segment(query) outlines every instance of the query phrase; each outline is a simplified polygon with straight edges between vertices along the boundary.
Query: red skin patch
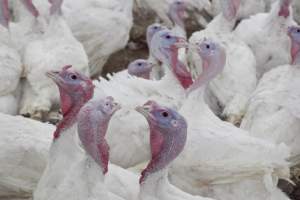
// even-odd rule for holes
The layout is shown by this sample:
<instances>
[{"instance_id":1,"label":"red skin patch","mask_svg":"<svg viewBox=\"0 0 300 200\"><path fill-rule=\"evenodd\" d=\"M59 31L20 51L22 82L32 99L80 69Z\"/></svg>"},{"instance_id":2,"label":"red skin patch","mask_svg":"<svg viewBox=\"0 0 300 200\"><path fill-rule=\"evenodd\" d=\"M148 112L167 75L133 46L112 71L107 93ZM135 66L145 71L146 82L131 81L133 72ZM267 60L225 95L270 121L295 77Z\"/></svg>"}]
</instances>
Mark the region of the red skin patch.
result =
<instances>
[{"instance_id":1,"label":"red skin patch","mask_svg":"<svg viewBox=\"0 0 300 200\"><path fill-rule=\"evenodd\" d=\"M184 89L186 89L190 87L193 83L192 77L191 75L186 68L186 66L178 60L178 50L173 50L171 54L171 63L173 71L173 72L180 83Z\"/></svg>"}]
</instances>

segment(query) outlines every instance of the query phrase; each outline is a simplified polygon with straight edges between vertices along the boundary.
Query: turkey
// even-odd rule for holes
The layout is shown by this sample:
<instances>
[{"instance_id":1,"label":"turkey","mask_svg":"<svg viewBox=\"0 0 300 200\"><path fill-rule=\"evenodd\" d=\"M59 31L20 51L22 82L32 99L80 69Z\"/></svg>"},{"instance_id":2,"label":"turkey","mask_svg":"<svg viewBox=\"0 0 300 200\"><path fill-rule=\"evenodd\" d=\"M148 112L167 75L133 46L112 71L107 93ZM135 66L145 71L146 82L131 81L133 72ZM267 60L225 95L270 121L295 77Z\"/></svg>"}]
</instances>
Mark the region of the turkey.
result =
<instances>
[{"instance_id":1,"label":"turkey","mask_svg":"<svg viewBox=\"0 0 300 200\"><path fill-rule=\"evenodd\" d=\"M8 0L3 0L0 4L0 64L0 68L1 72L0 79L0 112L13 115L17 114L18 110L19 96L17 92L17 89L21 75L22 71L21 59L12 41L9 24L10 16L8 6Z\"/></svg>"},{"instance_id":2,"label":"turkey","mask_svg":"<svg viewBox=\"0 0 300 200\"><path fill-rule=\"evenodd\" d=\"M256 62L255 58L250 48L242 41L238 39L232 31L235 25L239 8L240 0L225 0L221 2L224 11L213 19L204 30L193 33L189 40L191 47L197 46L197 43L205 38L211 38L221 43L225 46L227 54L226 64L224 70L213 80L209 84L205 96L207 102L216 115L223 117L228 121L234 124L239 124L246 110L246 105L251 93L253 92L256 86L256 71L255 73ZM191 73L195 76L201 72L202 66L201 57L191 48L188 50L188 62L190 63Z\"/></svg>"},{"instance_id":3,"label":"turkey","mask_svg":"<svg viewBox=\"0 0 300 200\"><path fill-rule=\"evenodd\" d=\"M62 8L68 22L74 35L83 45L88 56L91 75L95 76L100 74L104 65L111 54L125 47L129 38L129 33L133 24L132 12L133 6L133 0L81 0L74 2L74 0L65 0Z\"/></svg>"},{"instance_id":4,"label":"turkey","mask_svg":"<svg viewBox=\"0 0 300 200\"><path fill-rule=\"evenodd\" d=\"M68 65L73 65L75 69L80 71L87 75L89 75L88 61L87 56L82 45L74 38L70 29L61 15L62 14L61 9L62 0L51 0L49 23L45 32L40 39L30 42L25 49L24 58L24 62L26 81L24 88L24 93L22 99L20 113L24 115L30 115L30 117L37 119L47 120L51 117L48 116L49 111L54 107L59 104L59 95L53 83L44 75L47 71L52 70L60 69L61 66Z\"/></svg>"},{"instance_id":5,"label":"turkey","mask_svg":"<svg viewBox=\"0 0 300 200\"><path fill-rule=\"evenodd\" d=\"M137 194L139 187L136 175L118 167L109 164L109 147L106 142L105 137L110 119L116 111L120 109L120 105L114 101L113 97L102 97L104 98L90 100L81 108L78 117L77 128L80 141L85 153L77 151L81 157L80 159L71 161L73 165L66 173L66 177L63 182L57 189L53 195L53 199L105 199L109 200L134 199ZM72 145L77 146L74 143Z\"/></svg>"},{"instance_id":6,"label":"turkey","mask_svg":"<svg viewBox=\"0 0 300 200\"><path fill-rule=\"evenodd\" d=\"M151 158L147 166L143 171L140 178L140 185L139 200L213 200L209 198L203 198L198 196L194 196L184 192L170 184L168 180L168 167L184 149L187 137L187 121L177 112L173 109L158 105L155 101L148 101L143 106L139 106L135 109L144 116L149 124L150 134Z\"/></svg>"},{"instance_id":7,"label":"turkey","mask_svg":"<svg viewBox=\"0 0 300 200\"><path fill-rule=\"evenodd\" d=\"M291 160L292 164L298 164L300 161L300 150L299 145L300 139L299 135L300 123L299 125L300 110L298 104L300 96L299 90L296 88L300 83L299 76L300 72L299 68L300 64L300 56L299 52L300 48L300 27L290 27L288 33L291 38L291 50L292 64L279 66L264 74L250 100L247 112L242 122L241 127L249 131L252 136L264 139L278 144L283 142L291 148Z\"/></svg>"},{"instance_id":8,"label":"turkey","mask_svg":"<svg viewBox=\"0 0 300 200\"><path fill-rule=\"evenodd\" d=\"M291 6L292 0L277 0L273 5L271 10L267 13L261 13L253 16L248 19L242 21L235 30L235 34L246 43L247 43L254 53L257 63L257 67L256 71L258 80L260 79L264 73L277 66L289 63L290 58L289 51L289 41L288 37L286 33L288 27L295 24L292 15L292 10Z\"/></svg>"},{"instance_id":9,"label":"turkey","mask_svg":"<svg viewBox=\"0 0 300 200\"><path fill-rule=\"evenodd\" d=\"M207 82L223 70L226 60L225 49L219 44L208 39L199 43L197 50L203 61L203 71L194 82L193 89L178 112L184 116L188 123L188 135L186 147L183 151L171 166L170 173L170 179L172 183L187 192L217 199L228 200L236 199L251 200L263 200L267 199L278 200L289 199L280 190L276 188L278 178L289 179L289 168L286 159L289 155L289 149L283 144L277 145L249 136L247 132L240 129L227 122L223 122L213 114L204 100L204 92Z\"/></svg>"},{"instance_id":10,"label":"turkey","mask_svg":"<svg viewBox=\"0 0 300 200\"><path fill-rule=\"evenodd\" d=\"M66 174L72 165L72 162L79 159L82 151L79 147L77 141L78 141L77 132L77 115L80 109L93 95L94 86L91 80L87 77L71 69L71 66L66 66L61 70L48 72L48 76L57 84L60 92L61 106L63 118L57 126L54 135L53 141L50 148L48 164L38 184L33 197L37 200L41 199L44 200L49 199L60 185Z\"/></svg>"},{"instance_id":11,"label":"turkey","mask_svg":"<svg viewBox=\"0 0 300 200\"><path fill-rule=\"evenodd\" d=\"M165 74L161 80L148 80L141 78L129 76L118 76L118 74L112 76L108 76L109 80L102 78L100 82L96 81L95 97L98 97L102 95L111 96L119 102L122 102L122 109L117 112L112 119L108 129L107 140L110 147L110 159L112 163L119 165L125 168L131 167L147 160L150 156L150 152L148 148L149 144L146 136L148 128L145 120L141 119L137 113L132 110L136 107L151 99L173 108L180 108L181 102L185 97L186 91L185 93L184 87L188 87L191 82L191 78L178 62L178 48L186 44L185 40L168 30L164 30L157 32L152 40L156 37L160 37L165 38L164 43L161 43L150 48L153 55L157 54L156 52L161 50L167 55L165 56L156 57L163 63Z\"/></svg>"},{"instance_id":12,"label":"turkey","mask_svg":"<svg viewBox=\"0 0 300 200\"><path fill-rule=\"evenodd\" d=\"M19 199L32 197L32 193L36 186L47 164L47 156L51 141L51 136L55 128L53 125L43 123L20 116L12 116L4 114L0 114L0 144L1 148L0 155L0 199L21 198Z\"/></svg>"}]
</instances>

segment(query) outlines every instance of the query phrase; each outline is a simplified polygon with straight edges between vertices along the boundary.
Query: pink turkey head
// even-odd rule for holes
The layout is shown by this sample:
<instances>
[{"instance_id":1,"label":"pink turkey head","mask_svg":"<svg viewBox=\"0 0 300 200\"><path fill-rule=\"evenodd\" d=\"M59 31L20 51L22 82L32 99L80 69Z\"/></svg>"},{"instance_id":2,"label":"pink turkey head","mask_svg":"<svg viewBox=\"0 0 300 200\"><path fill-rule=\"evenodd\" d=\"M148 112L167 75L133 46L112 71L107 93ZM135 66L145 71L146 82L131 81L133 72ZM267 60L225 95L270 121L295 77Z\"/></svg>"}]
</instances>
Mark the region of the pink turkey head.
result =
<instances>
[{"instance_id":1,"label":"pink turkey head","mask_svg":"<svg viewBox=\"0 0 300 200\"><path fill-rule=\"evenodd\" d=\"M290 16L290 8L292 1L293 0L280 0L280 7L278 15L283 17L286 18Z\"/></svg>"},{"instance_id":2,"label":"pink turkey head","mask_svg":"<svg viewBox=\"0 0 300 200\"><path fill-rule=\"evenodd\" d=\"M86 103L81 109L78 115L78 130L79 138L85 150L95 161L102 169L102 173L106 174L108 170L109 152L109 147L106 141L105 136L111 118L114 113L121 108L119 104L114 102L114 99L111 97L107 97L99 100L93 99Z\"/></svg>"},{"instance_id":3,"label":"pink turkey head","mask_svg":"<svg viewBox=\"0 0 300 200\"><path fill-rule=\"evenodd\" d=\"M174 0L170 5L169 9L169 13L168 14L170 18L173 22L175 24L177 24L183 28L184 28L184 18L186 9L186 5L184 1L185 0Z\"/></svg>"},{"instance_id":4,"label":"pink turkey head","mask_svg":"<svg viewBox=\"0 0 300 200\"><path fill-rule=\"evenodd\" d=\"M50 13L51 15L56 14L61 15L62 13L61 7L63 3L63 0L48 0L51 5L50 9Z\"/></svg>"},{"instance_id":5,"label":"pink turkey head","mask_svg":"<svg viewBox=\"0 0 300 200\"><path fill-rule=\"evenodd\" d=\"M0 18L1 16L0 20L1 25L7 28L8 28L9 24L10 16L8 4L8 0L2 0L0 1L1 9L1 14Z\"/></svg>"},{"instance_id":6,"label":"pink turkey head","mask_svg":"<svg viewBox=\"0 0 300 200\"><path fill-rule=\"evenodd\" d=\"M128 73L131 75L139 77L146 79L148 79L150 78L150 74L153 67L154 66L153 63L152 63L147 60L141 59L139 59L132 62L128 65Z\"/></svg>"},{"instance_id":7,"label":"pink turkey head","mask_svg":"<svg viewBox=\"0 0 300 200\"><path fill-rule=\"evenodd\" d=\"M36 18L39 16L39 13L35 6L33 5L32 0L21 0L21 1L23 4L32 15Z\"/></svg>"},{"instance_id":8,"label":"pink turkey head","mask_svg":"<svg viewBox=\"0 0 300 200\"><path fill-rule=\"evenodd\" d=\"M288 28L288 34L291 40L292 45L291 46L291 52L292 64L300 64L300 27L296 26L293 26Z\"/></svg>"},{"instance_id":9,"label":"pink turkey head","mask_svg":"<svg viewBox=\"0 0 300 200\"><path fill-rule=\"evenodd\" d=\"M60 95L61 107L63 115L63 119L58 126L54 134L54 138L58 138L62 130L69 127L76 121L78 113L80 109L86 102L92 98L94 89L94 85L90 79L84 75L72 69L73 66L67 65L60 71L51 71L47 73L47 76L51 78L57 85L59 89Z\"/></svg>"},{"instance_id":10,"label":"pink turkey head","mask_svg":"<svg viewBox=\"0 0 300 200\"><path fill-rule=\"evenodd\" d=\"M237 17L238 12L240 4L240 0L223 0L221 1L220 1L222 9L223 14L225 18L229 21L231 21Z\"/></svg>"},{"instance_id":11,"label":"pink turkey head","mask_svg":"<svg viewBox=\"0 0 300 200\"><path fill-rule=\"evenodd\" d=\"M194 82L195 83L191 86L190 91L191 91L205 84L209 81L214 78L220 73L222 72L226 63L226 53L224 48L219 45L219 44L207 39L205 39L201 42L196 44L197 51L202 60L202 72L197 78Z\"/></svg>"},{"instance_id":12,"label":"pink turkey head","mask_svg":"<svg viewBox=\"0 0 300 200\"><path fill-rule=\"evenodd\" d=\"M146 38L148 47L150 48L152 37L153 39L154 34L164 29L168 29L166 27L160 24L156 23L153 24L148 26L147 29Z\"/></svg>"},{"instance_id":13,"label":"pink turkey head","mask_svg":"<svg viewBox=\"0 0 300 200\"><path fill-rule=\"evenodd\" d=\"M151 153L152 155L151 160L147 166L142 172L140 180L141 185L146 180L148 176L165 168L181 153L185 145L187 136L187 123L183 116L174 110L170 108L164 107L159 105L153 101L149 101L142 106L137 107L136 110L140 113L147 119L150 129L150 137Z\"/></svg>"}]
</instances>

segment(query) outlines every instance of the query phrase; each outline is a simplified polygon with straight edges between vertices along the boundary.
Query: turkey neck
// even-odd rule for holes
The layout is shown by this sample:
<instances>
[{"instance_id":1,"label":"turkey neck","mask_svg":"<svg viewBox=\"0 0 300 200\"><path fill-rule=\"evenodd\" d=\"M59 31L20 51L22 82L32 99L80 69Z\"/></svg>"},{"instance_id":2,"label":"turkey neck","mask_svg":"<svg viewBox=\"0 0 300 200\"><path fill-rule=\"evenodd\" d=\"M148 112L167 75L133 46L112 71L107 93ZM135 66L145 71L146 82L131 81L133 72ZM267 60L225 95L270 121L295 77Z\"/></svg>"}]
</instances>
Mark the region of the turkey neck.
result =
<instances>
[{"instance_id":1,"label":"turkey neck","mask_svg":"<svg viewBox=\"0 0 300 200\"><path fill-rule=\"evenodd\" d=\"M186 89L193 83L191 75L186 68L186 67L178 58L178 50L176 49L177 50L172 50L169 57L168 64L171 68L173 73L177 79L180 83L183 88Z\"/></svg>"},{"instance_id":2,"label":"turkey neck","mask_svg":"<svg viewBox=\"0 0 300 200\"><path fill-rule=\"evenodd\" d=\"M300 44L296 41L292 41L291 54L292 61L292 65L299 65L300 63Z\"/></svg>"},{"instance_id":3,"label":"turkey neck","mask_svg":"<svg viewBox=\"0 0 300 200\"><path fill-rule=\"evenodd\" d=\"M169 185L168 176L168 169L164 169L162 170L152 174L147 179L141 186L140 188L139 197L140 200L146 200L150 198L150 196L152 200L154 196L155 197L158 199L160 197L156 197L157 194L161 194L166 192L167 190L166 186Z\"/></svg>"},{"instance_id":4,"label":"turkey neck","mask_svg":"<svg viewBox=\"0 0 300 200\"><path fill-rule=\"evenodd\" d=\"M78 99L67 94L60 88L61 104L63 114L63 118L61 122L58 125L56 130L54 134L54 141L60 137L61 133L72 126L77 121L77 117L78 113L83 105L85 104L86 100L83 100L85 99L79 97Z\"/></svg>"},{"instance_id":5,"label":"turkey neck","mask_svg":"<svg viewBox=\"0 0 300 200\"><path fill-rule=\"evenodd\" d=\"M141 187L150 187L147 185L152 185L152 183L158 182L162 179L166 179L168 165L178 156L183 149L186 141L187 134L187 130L186 126L178 127L175 131L171 131L165 132L167 131L161 129L150 122L149 124L150 128L150 138L151 152L152 156L151 160L147 166L143 171L141 175L140 181Z\"/></svg>"},{"instance_id":6,"label":"turkey neck","mask_svg":"<svg viewBox=\"0 0 300 200\"><path fill-rule=\"evenodd\" d=\"M181 14L177 12L184 12L182 11L174 12L174 11L169 13L169 16L171 20L174 24L174 32L179 32L180 35L186 38L185 26L183 17L180 16Z\"/></svg>"},{"instance_id":7,"label":"turkey neck","mask_svg":"<svg viewBox=\"0 0 300 200\"><path fill-rule=\"evenodd\" d=\"M86 156L83 161L82 170L82 179L84 179L83 183L84 182L86 184L85 186L90 194L98 182L104 182L104 175L105 174L101 173L102 169L89 154L87 152Z\"/></svg>"},{"instance_id":8,"label":"turkey neck","mask_svg":"<svg viewBox=\"0 0 300 200\"><path fill-rule=\"evenodd\" d=\"M193 84L189 89L190 93L198 88L199 92L202 93L202 91L204 91L208 82L217 76L224 68L226 60L226 56L224 52L222 51L221 51L219 56L221 57L218 59L202 59L202 72L196 79Z\"/></svg>"}]
</instances>

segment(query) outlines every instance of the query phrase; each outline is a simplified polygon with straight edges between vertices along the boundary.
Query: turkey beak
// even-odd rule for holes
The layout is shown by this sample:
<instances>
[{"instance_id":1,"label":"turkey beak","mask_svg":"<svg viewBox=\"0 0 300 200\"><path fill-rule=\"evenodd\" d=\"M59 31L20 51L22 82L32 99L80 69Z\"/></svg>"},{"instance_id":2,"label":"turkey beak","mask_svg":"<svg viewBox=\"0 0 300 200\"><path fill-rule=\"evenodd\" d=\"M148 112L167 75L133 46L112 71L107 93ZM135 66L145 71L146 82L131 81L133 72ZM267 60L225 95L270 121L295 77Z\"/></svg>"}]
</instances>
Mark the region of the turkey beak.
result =
<instances>
[{"instance_id":1,"label":"turkey beak","mask_svg":"<svg viewBox=\"0 0 300 200\"><path fill-rule=\"evenodd\" d=\"M114 109L113 108L114 111L115 112L121 109L121 105L119 103L115 102L113 103Z\"/></svg>"},{"instance_id":2,"label":"turkey beak","mask_svg":"<svg viewBox=\"0 0 300 200\"><path fill-rule=\"evenodd\" d=\"M46 74L47 76L53 80L53 81L59 85L61 83L61 79L59 75L59 71L48 71Z\"/></svg>"},{"instance_id":3,"label":"turkey beak","mask_svg":"<svg viewBox=\"0 0 300 200\"><path fill-rule=\"evenodd\" d=\"M138 106L134 109L145 117L148 118L150 114L150 106L149 105L146 105L142 106Z\"/></svg>"},{"instance_id":4,"label":"turkey beak","mask_svg":"<svg viewBox=\"0 0 300 200\"><path fill-rule=\"evenodd\" d=\"M175 42L175 47L180 48L187 48L188 46L188 44L185 38L179 37L178 36L176 43Z\"/></svg>"},{"instance_id":5,"label":"turkey beak","mask_svg":"<svg viewBox=\"0 0 300 200\"><path fill-rule=\"evenodd\" d=\"M50 78L55 82L56 82L60 79L59 74L59 72L57 71L50 71L45 74Z\"/></svg>"}]
</instances>

